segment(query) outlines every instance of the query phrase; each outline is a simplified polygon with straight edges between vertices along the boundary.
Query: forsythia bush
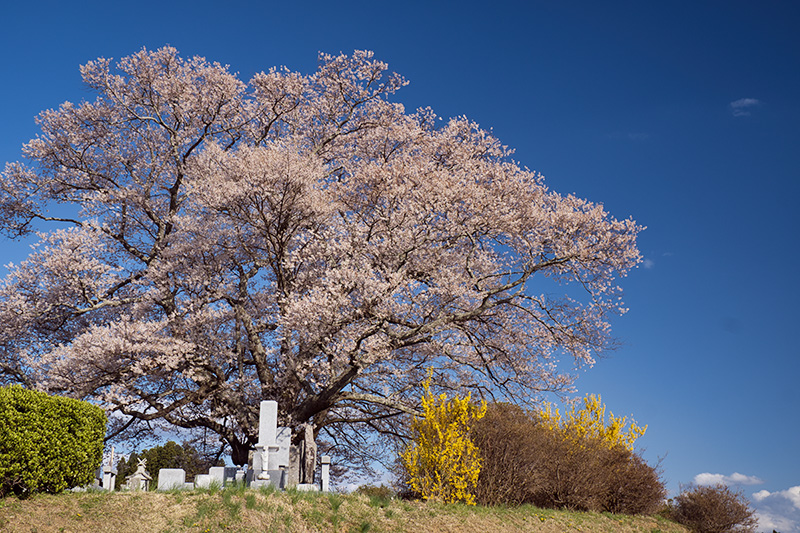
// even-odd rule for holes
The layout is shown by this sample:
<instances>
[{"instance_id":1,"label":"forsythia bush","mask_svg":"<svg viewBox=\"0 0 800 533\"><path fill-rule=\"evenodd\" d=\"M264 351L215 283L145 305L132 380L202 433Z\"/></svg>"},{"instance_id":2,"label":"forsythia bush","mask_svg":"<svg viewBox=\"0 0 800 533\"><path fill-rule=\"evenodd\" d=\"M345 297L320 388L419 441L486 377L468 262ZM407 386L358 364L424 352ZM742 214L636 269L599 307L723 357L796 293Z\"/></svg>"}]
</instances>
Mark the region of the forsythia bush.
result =
<instances>
[{"instance_id":1,"label":"forsythia bush","mask_svg":"<svg viewBox=\"0 0 800 533\"><path fill-rule=\"evenodd\" d=\"M579 441L588 438L596 438L610 448L619 445L624 446L627 450L632 451L634 442L645 433L647 426L640 427L632 420L629 428L626 432L627 417L616 417L611 413L607 422L605 417L606 407L602 402L600 396L589 395L583 399L584 407L577 411L574 405L567 413L563 419L558 409L554 409L552 404L547 403L544 408L539 411L538 415L542 423L547 427L553 430L559 428L572 438Z\"/></svg>"},{"instance_id":2,"label":"forsythia bush","mask_svg":"<svg viewBox=\"0 0 800 533\"><path fill-rule=\"evenodd\" d=\"M106 416L102 409L89 403L69 398L55 397L18 386L0 388L0 497L12 492L23 497L36 492L55 493L74 486L86 485L92 481L96 468L101 464L106 421Z\"/></svg>"},{"instance_id":3,"label":"forsythia bush","mask_svg":"<svg viewBox=\"0 0 800 533\"><path fill-rule=\"evenodd\" d=\"M407 483L412 490L427 499L441 500L448 503L459 502L475 505L474 488L477 482L481 466L478 450L470 438L470 430L473 422L482 418L486 412L486 403L482 401L479 407L472 403L469 395L462 399L455 397L449 400L445 394L435 397L430 390L430 377L424 384L424 393L422 399L423 417L412 420L411 425L413 441L399 457L407 475Z\"/></svg>"}]
</instances>

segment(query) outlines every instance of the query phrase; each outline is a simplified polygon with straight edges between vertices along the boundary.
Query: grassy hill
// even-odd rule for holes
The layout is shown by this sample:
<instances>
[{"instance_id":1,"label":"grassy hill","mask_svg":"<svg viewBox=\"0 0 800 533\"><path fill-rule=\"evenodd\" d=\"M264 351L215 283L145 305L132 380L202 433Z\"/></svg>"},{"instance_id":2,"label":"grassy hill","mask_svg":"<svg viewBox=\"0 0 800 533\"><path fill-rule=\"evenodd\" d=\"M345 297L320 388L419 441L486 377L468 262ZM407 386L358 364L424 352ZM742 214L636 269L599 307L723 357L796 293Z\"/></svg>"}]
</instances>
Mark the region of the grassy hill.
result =
<instances>
[{"instance_id":1,"label":"grassy hill","mask_svg":"<svg viewBox=\"0 0 800 533\"><path fill-rule=\"evenodd\" d=\"M158 532L177 532L207 533L227 531L246 533L281 532L466 532L483 533L506 532L593 532L687 533L685 528L662 518L546 510L528 506L513 508L497 508L382 499L359 494L313 493L260 491L231 488L223 490L171 492L167 493L109 493L97 492L38 495L24 501L11 497L0 500L0 531L9 533Z\"/></svg>"}]
</instances>

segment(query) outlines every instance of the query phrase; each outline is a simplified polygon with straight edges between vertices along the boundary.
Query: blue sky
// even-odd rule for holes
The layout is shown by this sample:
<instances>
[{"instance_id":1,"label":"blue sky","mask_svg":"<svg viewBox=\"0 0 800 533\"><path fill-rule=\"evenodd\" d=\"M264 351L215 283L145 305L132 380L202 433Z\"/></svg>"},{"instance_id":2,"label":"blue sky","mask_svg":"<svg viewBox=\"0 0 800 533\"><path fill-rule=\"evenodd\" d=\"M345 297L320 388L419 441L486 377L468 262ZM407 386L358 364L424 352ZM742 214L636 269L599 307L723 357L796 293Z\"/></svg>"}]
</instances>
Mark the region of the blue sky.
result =
<instances>
[{"instance_id":1,"label":"blue sky","mask_svg":"<svg viewBox=\"0 0 800 533\"><path fill-rule=\"evenodd\" d=\"M172 44L185 56L200 55L231 66L243 79L277 64L307 73L315 70L317 53L369 49L412 82L396 96L410 109L429 105L441 116L467 115L517 150L514 159L544 174L551 189L601 202L618 218L632 217L648 228L639 240L646 262L622 282L630 312L613 323L615 333L625 345L578 378L579 393L599 393L615 414L630 414L650 427L641 442L649 462L663 456L664 477L671 492L705 473L741 487L763 514L762 526L800 532L800 484L800 392L800 353L796 341L800 208L800 55L800 2L509 2L369 2L176 1L92 2L6 2L0 39L0 162L18 160L21 145L37 133L33 119L41 110L94 96L81 84L78 66L99 56L118 58L142 49ZM1 263L23 259L29 249L23 244L2 240Z\"/></svg>"}]
</instances>

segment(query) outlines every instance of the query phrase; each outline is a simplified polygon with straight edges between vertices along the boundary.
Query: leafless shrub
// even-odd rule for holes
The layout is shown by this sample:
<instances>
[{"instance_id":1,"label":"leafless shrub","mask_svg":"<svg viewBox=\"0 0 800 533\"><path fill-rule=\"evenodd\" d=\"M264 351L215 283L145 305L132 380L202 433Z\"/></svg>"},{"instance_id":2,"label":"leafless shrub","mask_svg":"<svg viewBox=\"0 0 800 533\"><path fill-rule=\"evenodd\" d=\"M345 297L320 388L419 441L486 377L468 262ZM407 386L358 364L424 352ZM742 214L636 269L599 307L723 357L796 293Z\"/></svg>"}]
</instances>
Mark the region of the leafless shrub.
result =
<instances>
[{"instance_id":1,"label":"leafless shrub","mask_svg":"<svg viewBox=\"0 0 800 533\"><path fill-rule=\"evenodd\" d=\"M610 448L599 440L587 438L576 441L539 423L535 414L528 413L513 405L496 404L491 406L487 414L473 429L473 440L481 451L483 462L476 493L479 502L485 505L530 503L540 507L601 511L630 514L651 514L657 511L663 502L665 490L656 470L648 465L639 455L619 446Z\"/></svg>"},{"instance_id":2,"label":"leafless shrub","mask_svg":"<svg viewBox=\"0 0 800 533\"><path fill-rule=\"evenodd\" d=\"M677 522L687 527L694 532L707 533L734 533L755 531L758 522L754 516L754 510L750 509L748 502L740 491L734 491L724 485L720 484L715 486L690 486L684 489L680 495L676 497L670 511L670 517Z\"/></svg>"}]
</instances>

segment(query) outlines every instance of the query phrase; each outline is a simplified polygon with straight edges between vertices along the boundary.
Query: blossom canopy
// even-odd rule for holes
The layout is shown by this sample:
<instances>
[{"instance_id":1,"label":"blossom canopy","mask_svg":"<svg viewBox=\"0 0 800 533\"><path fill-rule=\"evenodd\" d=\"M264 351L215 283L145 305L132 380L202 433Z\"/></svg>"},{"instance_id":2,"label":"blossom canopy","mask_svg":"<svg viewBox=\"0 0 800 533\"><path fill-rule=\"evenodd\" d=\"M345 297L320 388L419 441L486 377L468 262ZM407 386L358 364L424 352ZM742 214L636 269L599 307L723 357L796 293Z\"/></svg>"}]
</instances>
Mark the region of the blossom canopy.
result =
<instances>
[{"instance_id":1,"label":"blossom canopy","mask_svg":"<svg viewBox=\"0 0 800 533\"><path fill-rule=\"evenodd\" d=\"M396 414L415 411L428 371L438 387L524 403L543 391L562 390L571 383L555 364L560 355L585 364L610 345L609 316L624 311L616 281L639 262L636 222L612 218L601 205L548 190L541 176L518 165L498 139L464 117L442 122L428 108L409 113L391 98L407 82L365 51L336 56L320 54L318 71L308 76L277 67L243 82L225 67L198 57L186 59L169 46L112 61L98 58L80 69L97 99L40 113L41 134L24 146L25 162L8 164L0 177L0 228L13 238L39 229L40 242L28 259L13 268L0 288L0 379L92 399L127 421L158 421L184 428L206 428L230 447L234 462L242 465L257 439L259 401L277 400L281 424L295 429L310 423L334 445L364 443L364 429L391 432Z\"/></svg>"}]
</instances>

